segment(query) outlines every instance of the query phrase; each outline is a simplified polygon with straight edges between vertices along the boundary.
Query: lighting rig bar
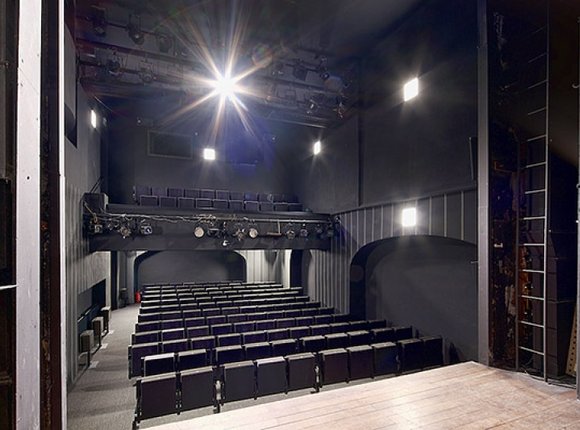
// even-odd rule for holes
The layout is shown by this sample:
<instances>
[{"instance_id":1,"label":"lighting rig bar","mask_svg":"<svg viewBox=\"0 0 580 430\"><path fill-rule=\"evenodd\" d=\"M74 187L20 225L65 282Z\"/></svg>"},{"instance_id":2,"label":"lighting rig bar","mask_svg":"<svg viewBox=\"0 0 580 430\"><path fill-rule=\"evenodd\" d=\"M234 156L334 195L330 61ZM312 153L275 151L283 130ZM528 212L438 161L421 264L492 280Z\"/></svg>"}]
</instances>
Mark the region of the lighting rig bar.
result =
<instances>
[{"instance_id":1,"label":"lighting rig bar","mask_svg":"<svg viewBox=\"0 0 580 430\"><path fill-rule=\"evenodd\" d=\"M89 240L91 251L135 250L198 249L328 249L332 238L340 233L340 219L323 214L282 213L278 216L274 214L205 213L199 212L180 215L175 213L161 214L143 213L144 209L131 206L124 207L134 212L118 213L109 209L104 194L86 194L83 202L84 208L84 231ZM126 205L110 205L121 209Z\"/></svg>"}]
</instances>

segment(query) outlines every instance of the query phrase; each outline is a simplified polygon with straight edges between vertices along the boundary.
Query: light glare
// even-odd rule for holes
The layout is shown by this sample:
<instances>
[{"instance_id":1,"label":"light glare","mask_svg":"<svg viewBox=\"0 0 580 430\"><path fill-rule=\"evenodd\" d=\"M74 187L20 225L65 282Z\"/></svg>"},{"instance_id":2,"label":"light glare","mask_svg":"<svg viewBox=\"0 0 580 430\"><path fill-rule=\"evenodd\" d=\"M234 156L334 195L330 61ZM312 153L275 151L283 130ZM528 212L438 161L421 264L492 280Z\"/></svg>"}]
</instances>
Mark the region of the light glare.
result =
<instances>
[{"instance_id":1,"label":"light glare","mask_svg":"<svg viewBox=\"0 0 580 430\"><path fill-rule=\"evenodd\" d=\"M91 125L95 130L97 127L97 115L95 111L93 110L91 110L90 113L90 121Z\"/></svg>"},{"instance_id":2,"label":"light glare","mask_svg":"<svg viewBox=\"0 0 580 430\"><path fill-rule=\"evenodd\" d=\"M214 149L212 148L204 148L203 154L203 158L206 160L212 161L216 159L216 153Z\"/></svg>"},{"instance_id":3,"label":"light glare","mask_svg":"<svg viewBox=\"0 0 580 430\"><path fill-rule=\"evenodd\" d=\"M416 226L417 222L417 217L416 208L406 208L402 210L402 226L405 227L412 227Z\"/></svg>"},{"instance_id":4,"label":"light glare","mask_svg":"<svg viewBox=\"0 0 580 430\"><path fill-rule=\"evenodd\" d=\"M414 78L406 83L403 88L404 92L404 101L408 101L416 97L419 93L419 83L418 78Z\"/></svg>"},{"instance_id":5,"label":"light glare","mask_svg":"<svg viewBox=\"0 0 580 430\"><path fill-rule=\"evenodd\" d=\"M313 153L314 155L318 155L321 151L321 141L316 141L313 146Z\"/></svg>"},{"instance_id":6,"label":"light glare","mask_svg":"<svg viewBox=\"0 0 580 430\"><path fill-rule=\"evenodd\" d=\"M214 88L218 95L231 99L235 95L236 91L236 80L228 77L219 76L217 80L213 84Z\"/></svg>"}]
</instances>

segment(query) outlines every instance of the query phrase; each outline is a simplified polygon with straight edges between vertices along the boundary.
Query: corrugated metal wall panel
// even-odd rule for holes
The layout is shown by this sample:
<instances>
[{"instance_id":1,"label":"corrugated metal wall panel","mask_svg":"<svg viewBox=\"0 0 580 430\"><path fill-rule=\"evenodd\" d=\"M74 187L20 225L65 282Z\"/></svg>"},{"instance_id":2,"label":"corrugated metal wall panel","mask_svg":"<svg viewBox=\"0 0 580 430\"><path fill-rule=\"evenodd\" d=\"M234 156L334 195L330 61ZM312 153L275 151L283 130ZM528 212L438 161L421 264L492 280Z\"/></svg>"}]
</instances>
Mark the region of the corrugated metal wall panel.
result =
<instances>
[{"instance_id":1,"label":"corrugated metal wall panel","mask_svg":"<svg viewBox=\"0 0 580 430\"><path fill-rule=\"evenodd\" d=\"M314 280L312 299L321 301L328 306L333 306L342 312L349 312L350 263L355 254L364 246L375 241L405 235L425 235L429 234L463 240L470 243L477 243L477 222L475 218L477 211L477 202L475 190L469 189L464 191L435 195L416 200L386 204L370 208L364 208L337 214L341 220L342 231L339 236L331 241L330 251L312 251L312 260ZM416 227L402 228L399 218L401 210L406 207L417 207L418 223Z\"/></svg>"}]
</instances>

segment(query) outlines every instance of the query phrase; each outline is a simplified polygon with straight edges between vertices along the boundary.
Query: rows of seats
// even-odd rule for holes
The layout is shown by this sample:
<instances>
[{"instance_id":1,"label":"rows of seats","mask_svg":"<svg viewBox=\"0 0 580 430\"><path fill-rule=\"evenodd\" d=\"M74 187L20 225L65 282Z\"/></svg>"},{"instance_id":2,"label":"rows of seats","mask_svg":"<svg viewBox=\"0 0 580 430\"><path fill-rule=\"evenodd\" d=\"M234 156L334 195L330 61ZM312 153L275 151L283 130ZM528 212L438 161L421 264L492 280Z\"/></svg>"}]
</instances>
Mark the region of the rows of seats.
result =
<instances>
[{"instance_id":1,"label":"rows of seats","mask_svg":"<svg viewBox=\"0 0 580 430\"><path fill-rule=\"evenodd\" d=\"M441 365L441 354L442 346L440 337L425 337L425 338L401 340L396 343L387 342L341 348L326 349L317 353L309 352L295 353L264 358L253 358L241 361L199 367L192 369L182 368L175 364L171 372L140 378L137 382L137 394L136 423L144 419L182 412L203 407L213 406L218 410L225 403L303 389L311 388L318 391L326 385L392 374L408 370L414 370ZM406 346L411 343L418 346L413 351L421 351L419 355L411 356ZM200 363L206 353L202 350L189 353L197 356ZM168 362L182 358L167 356ZM438 349L439 354L431 354Z\"/></svg>"},{"instance_id":2,"label":"rows of seats","mask_svg":"<svg viewBox=\"0 0 580 430\"><path fill-rule=\"evenodd\" d=\"M302 206L294 195L286 194L259 193L251 192L240 192L225 190L173 188L154 187L135 185L133 195L136 203L145 206L158 206L168 208L178 208L191 210L196 209L208 209L232 211L248 211L255 212L259 211L270 212L303 211Z\"/></svg>"},{"instance_id":3,"label":"rows of seats","mask_svg":"<svg viewBox=\"0 0 580 430\"><path fill-rule=\"evenodd\" d=\"M410 371L442 364L442 341L440 337L414 339L412 327L388 327L385 320L356 321L304 296L300 288L287 289L278 284L257 285L243 284L214 286L182 284L148 286L143 292L143 300L129 349L129 377L138 376L137 391L136 424L142 419L212 405L218 409L222 403L311 387L317 389L325 385L386 374ZM155 401L162 395L163 401Z\"/></svg>"},{"instance_id":4,"label":"rows of seats","mask_svg":"<svg viewBox=\"0 0 580 430\"><path fill-rule=\"evenodd\" d=\"M157 342L157 349L161 353L154 355L149 355L143 358L141 368L143 376L169 372L179 368L183 370L192 368L193 363L189 362L180 366L178 357L180 352L188 351L197 351L195 367L212 364L217 365L249 359L255 359L286 355L301 352L317 352L326 349L344 348L383 342L406 340L412 338L412 331L410 327L401 327L397 330L383 328L367 330L349 330L348 326L339 332L317 331L326 327L319 326L305 326L294 329L274 329L270 330L218 335L208 335L182 339L178 341L173 340ZM154 342L150 343L134 345L136 361L140 350L154 351ZM167 359L172 354L177 355L174 363ZM205 360L201 355L201 351L205 351Z\"/></svg>"},{"instance_id":5,"label":"rows of seats","mask_svg":"<svg viewBox=\"0 0 580 430\"><path fill-rule=\"evenodd\" d=\"M130 377L140 375L143 370L143 358L149 355L200 349L208 349L208 363L219 363L223 361L218 355L234 357L234 361L245 358L250 354L262 353L266 357L272 355L282 355L294 352L315 352L327 348L354 346L374 342L395 341L412 337L412 329L408 327L395 327L385 328L385 321L330 322L331 323L284 327L280 324L258 325L270 320L256 321L254 325L240 326L237 331L226 324L207 325L183 329L175 329L153 332L134 333L133 344L129 347ZM331 318L335 315L324 315Z\"/></svg>"}]
</instances>

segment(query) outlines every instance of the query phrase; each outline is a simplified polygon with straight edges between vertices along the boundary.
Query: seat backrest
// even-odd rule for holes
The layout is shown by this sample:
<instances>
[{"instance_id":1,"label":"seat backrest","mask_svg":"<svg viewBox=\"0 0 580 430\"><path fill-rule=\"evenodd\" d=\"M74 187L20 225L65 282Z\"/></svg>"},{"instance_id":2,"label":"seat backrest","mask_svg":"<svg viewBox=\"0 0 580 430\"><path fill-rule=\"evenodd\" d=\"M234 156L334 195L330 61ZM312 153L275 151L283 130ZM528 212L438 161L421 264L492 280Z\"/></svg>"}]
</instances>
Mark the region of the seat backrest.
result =
<instances>
[{"instance_id":1,"label":"seat backrest","mask_svg":"<svg viewBox=\"0 0 580 430\"><path fill-rule=\"evenodd\" d=\"M175 372L175 353L162 353L143 357L142 361L143 375L148 376L156 375L166 373Z\"/></svg>"},{"instance_id":2,"label":"seat backrest","mask_svg":"<svg viewBox=\"0 0 580 430\"><path fill-rule=\"evenodd\" d=\"M223 392L225 401L229 402L251 398L254 398L256 394L255 367L254 362L250 361L240 361L242 362L228 363L223 365L223 381L224 387Z\"/></svg>"},{"instance_id":3,"label":"seat backrest","mask_svg":"<svg viewBox=\"0 0 580 430\"><path fill-rule=\"evenodd\" d=\"M176 374L166 374L154 376L145 377L137 381L137 396L138 412L137 414L139 419L146 419L176 413L177 411L177 381Z\"/></svg>"},{"instance_id":4,"label":"seat backrest","mask_svg":"<svg viewBox=\"0 0 580 430\"><path fill-rule=\"evenodd\" d=\"M184 370L197 368L205 366L208 364L208 359L207 350L203 349L198 349L194 350L191 350L178 353L176 359L176 366L178 371L184 371Z\"/></svg>"},{"instance_id":5,"label":"seat backrest","mask_svg":"<svg viewBox=\"0 0 580 430\"><path fill-rule=\"evenodd\" d=\"M180 375L181 397L181 410L190 410L213 405L216 403L215 396L215 379L213 367L207 366L189 370L183 370Z\"/></svg>"}]
</instances>

